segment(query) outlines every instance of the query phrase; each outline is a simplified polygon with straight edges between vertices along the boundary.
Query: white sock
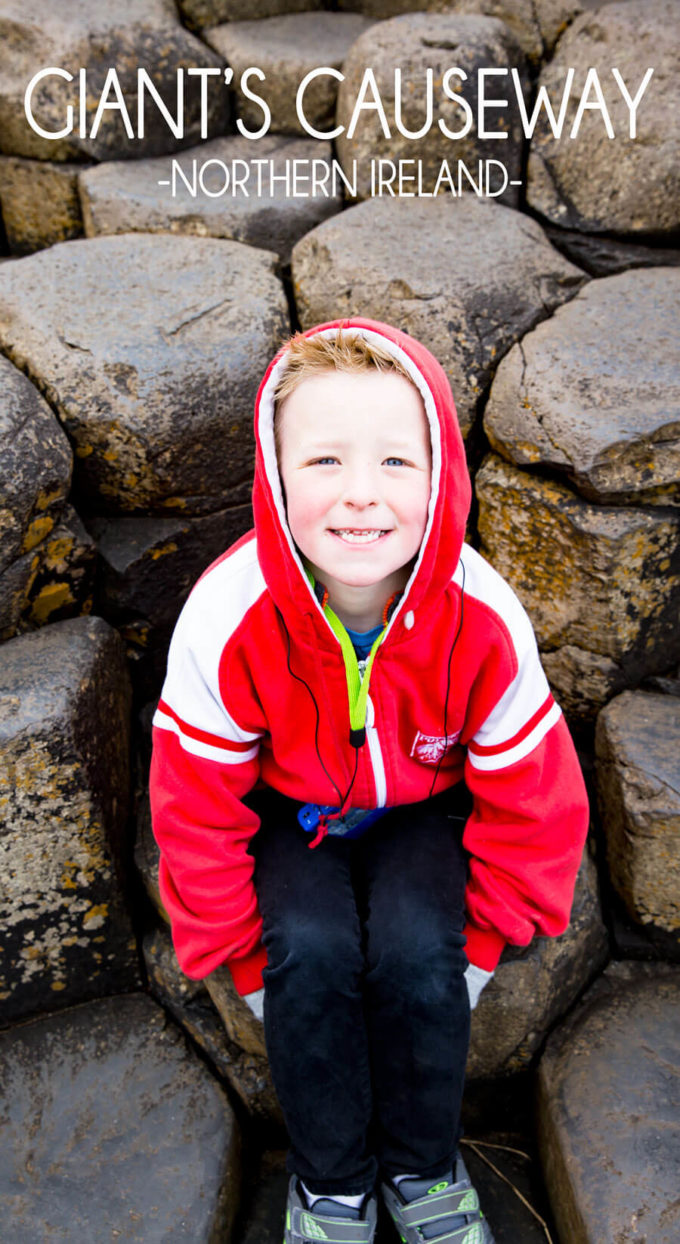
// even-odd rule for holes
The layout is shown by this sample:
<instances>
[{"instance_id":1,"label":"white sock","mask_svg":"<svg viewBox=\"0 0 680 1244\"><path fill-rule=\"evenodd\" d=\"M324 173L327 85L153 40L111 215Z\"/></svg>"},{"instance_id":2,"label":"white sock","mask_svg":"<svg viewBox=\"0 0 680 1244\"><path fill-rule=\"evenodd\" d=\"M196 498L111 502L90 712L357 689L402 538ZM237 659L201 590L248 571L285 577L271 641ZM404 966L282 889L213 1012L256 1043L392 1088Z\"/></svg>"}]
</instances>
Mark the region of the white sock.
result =
<instances>
[{"instance_id":1,"label":"white sock","mask_svg":"<svg viewBox=\"0 0 680 1244\"><path fill-rule=\"evenodd\" d=\"M351 1195L339 1195L327 1193L317 1194L310 1192L302 1180L300 1180L301 1185L306 1197L309 1210L313 1209L315 1202L321 1199L328 1199L353 1208L359 1208L365 1198L365 1194Z\"/></svg>"},{"instance_id":2,"label":"white sock","mask_svg":"<svg viewBox=\"0 0 680 1244\"><path fill-rule=\"evenodd\" d=\"M411 1174L402 1174L391 1178L392 1184L396 1187L398 1187L402 1181L410 1179L422 1179L422 1176ZM449 1181L450 1177L449 1175L441 1175L438 1180L433 1180L433 1182L443 1182L444 1180Z\"/></svg>"}]
</instances>

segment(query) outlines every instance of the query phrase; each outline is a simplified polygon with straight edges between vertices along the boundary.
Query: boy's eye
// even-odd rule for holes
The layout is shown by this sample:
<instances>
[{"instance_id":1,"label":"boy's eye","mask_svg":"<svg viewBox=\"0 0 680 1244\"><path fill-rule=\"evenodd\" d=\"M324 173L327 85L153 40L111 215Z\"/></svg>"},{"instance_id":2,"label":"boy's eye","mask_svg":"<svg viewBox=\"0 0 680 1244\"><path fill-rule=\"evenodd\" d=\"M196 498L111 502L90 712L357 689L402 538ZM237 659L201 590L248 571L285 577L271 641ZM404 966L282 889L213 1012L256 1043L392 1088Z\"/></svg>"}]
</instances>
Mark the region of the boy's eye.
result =
<instances>
[{"instance_id":1,"label":"boy's eye","mask_svg":"<svg viewBox=\"0 0 680 1244\"><path fill-rule=\"evenodd\" d=\"M312 465L324 465L328 464L333 465L337 464L338 459L332 456L328 456L324 457L320 457L313 460Z\"/></svg>"},{"instance_id":2,"label":"boy's eye","mask_svg":"<svg viewBox=\"0 0 680 1244\"><path fill-rule=\"evenodd\" d=\"M385 464L389 466L397 466L406 465L405 460L401 458L397 457L390 457L385 460Z\"/></svg>"}]
</instances>

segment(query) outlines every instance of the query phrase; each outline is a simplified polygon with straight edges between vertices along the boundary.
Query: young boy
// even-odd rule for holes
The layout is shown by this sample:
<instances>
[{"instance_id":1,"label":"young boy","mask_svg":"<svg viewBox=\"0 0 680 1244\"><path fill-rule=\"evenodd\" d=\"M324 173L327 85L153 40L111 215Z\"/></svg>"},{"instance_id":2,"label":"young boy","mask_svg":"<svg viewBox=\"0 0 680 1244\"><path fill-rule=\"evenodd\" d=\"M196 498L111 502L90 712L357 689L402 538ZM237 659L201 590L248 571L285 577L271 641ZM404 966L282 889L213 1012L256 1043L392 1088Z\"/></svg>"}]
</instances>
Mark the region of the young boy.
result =
<instances>
[{"instance_id":1,"label":"young boy","mask_svg":"<svg viewBox=\"0 0 680 1244\"><path fill-rule=\"evenodd\" d=\"M507 941L526 946L535 932L556 935L566 928L588 820L583 781L568 732L541 668L530 623L511 589L463 539L471 489L451 392L442 368L421 344L388 325L357 319L316 327L288 342L267 370L256 401L255 528L204 572L177 622L155 725L151 786L154 831L161 849L160 885L180 965L194 979L227 962L238 990L258 1014L264 981L264 1025L271 1070L291 1139L285 1244L317 1240L370 1244L376 1230L376 1181L403 1240L490 1244L492 1236L457 1149L470 1014Z\"/></svg>"}]
</instances>

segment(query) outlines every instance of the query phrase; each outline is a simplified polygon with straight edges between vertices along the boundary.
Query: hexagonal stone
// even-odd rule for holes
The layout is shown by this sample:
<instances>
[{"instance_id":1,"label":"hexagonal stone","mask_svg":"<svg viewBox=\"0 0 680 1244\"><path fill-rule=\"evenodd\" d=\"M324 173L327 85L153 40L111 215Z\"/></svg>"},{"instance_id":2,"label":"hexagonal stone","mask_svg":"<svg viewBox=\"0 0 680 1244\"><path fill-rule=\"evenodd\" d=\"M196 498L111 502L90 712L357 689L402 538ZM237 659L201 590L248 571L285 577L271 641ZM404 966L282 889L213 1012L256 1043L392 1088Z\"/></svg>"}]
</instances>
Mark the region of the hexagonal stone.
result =
<instances>
[{"instance_id":1,"label":"hexagonal stone","mask_svg":"<svg viewBox=\"0 0 680 1244\"><path fill-rule=\"evenodd\" d=\"M545 232L552 244L571 261L582 268L592 276L603 277L614 275L632 268L680 265L680 251L669 246L647 245L631 241L623 241L600 234L585 234L573 229L565 229L545 222Z\"/></svg>"},{"instance_id":2,"label":"hexagonal stone","mask_svg":"<svg viewBox=\"0 0 680 1244\"><path fill-rule=\"evenodd\" d=\"M23 365L36 384L49 395L76 449L76 484L93 511L181 510L185 514L206 513L249 500L253 454L252 405L264 369L289 328L284 290L274 274L274 255L225 240L138 235L72 241L0 268L0 345Z\"/></svg>"},{"instance_id":3,"label":"hexagonal stone","mask_svg":"<svg viewBox=\"0 0 680 1244\"><path fill-rule=\"evenodd\" d=\"M557 224L591 233L607 231L623 234L671 234L680 226L680 141L674 121L680 97L680 78L677 69L680 53L680 38L675 0L620 0L579 16L559 41L554 56L541 72L538 89L545 87L557 113L565 88L568 69L575 69L573 84L561 138L556 138L543 112L531 142L527 174L527 195L530 206ZM583 112L577 133L573 133L582 97L595 104L595 87L585 90L591 69L597 72L612 132L608 134L600 107ZM635 137L630 136L631 110L612 72L615 66L632 98L636 98L648 66L655 70L637 107Z\"/></svg>"},{"instance_id":4,"label":"hexagonal stone","mask_svg":"<svg viewBox=\"0 0 680 1244\"><path fill-rule=\"evenodd\" d=\"M680 938L680 707L680 699L672 696L628 691L612 701L599 713L596 735L598 801L606 836L609 874L630 915L639 923L657 925Z\"/></svg>"},{"instance_id":5,"label":"hexagonal stone","mask_svg":"<svg viewBox=\"0 0 680 1244\"><path fill-rule=\"evenodd\" d=\"M300 11L313 11L323 7L323 0L178 0L178 6L184 20L191 29L199 29L224 23L263 18Z\"/></svg>"},{"instance_id":6,"label":"hexagonal stone","mask_svg":"<svg viewBox=\"0 0 680 1244\"><path fill-rule=\"evenodd\" d=\"M4 882L0 905L3 932L0 959L0 999L5 1022L119 989L134 987L139 980L135 940L124 894L129 780L129 685L122 644L116 632L100 619L82 618L57 623L4 643L0 681L0 870Z\"/></svg>"},{"instance_id":7,"label":"hexagonal stone","mask_svg":"<svg viewBox=\"0 0 680 1244\"><path fill-rule=\"evenodd\" d=\"M680 516L668 510L593 506L561 484L522 471L490 455L476 476L481 551L516 591L531 616L550 680L563 707L572 717L593 716L613 694L638 684L646 674L665 671L680 655L680 633L677 623L680 594ZM586 702L581 678L592 656L595 660L590 687L594 699ZM552 665L555 654L564 655L565 648L583 653L583 661L564 659Z\"/></svg>"},{"instance_id":8,"label":"hexagonal stone","mask_svg":"<svg viewBox=\"0 0 680 1244\"><path fill-rule=\"evenodd\" d=\"M88 519L88 529L96 541L101 564L97 595L97 610L115 625L122 625L134 619L144 618L154 629L174 626L180 610L194 583L210 563L252 526L252 511L250 505L242 505L194 519L179 516L164 518L139 516L109 517Z\"/></svg>"},{"instance_id":9,"label":"hexagonal stone","mask_svg":"<svg viewBox=\"0 0 680 1244\"><path fill-rule=\"evenodd\" d=\"M10 251L20 256L83 234L82 214L78 190L78 165L61 165L44 160L30 160L17 157L0 157L0 205Z\"/></svg>"},{"instance_id":10,"label":"hexagonal stone","mask_svg":"<svg viewBox=\"0 0 680 1244\"><path fill-rule=\"evenodd\" d=\"M267 79L249 78L249 91L265 101L272 113L268 131L307 134L296 113L296 97L299 85L308 72L319 67L340 68L351 46L372 23L361 15L323 12L303 12L265 18L257 21L234 21L202 32L206 42L227 60L233 70L239 114L250 131L257 133L265 121L262 107L241 90L241 76L249 66L257 66ZM304 93L304 115L313 128L323 132L329 128L334 119L338 82L335 77L325 74L313 80Z\"/></svg>"},{"instance_id":11,"label":"hexagonal stone","mask_svg":"<svg viewBox=\"0 0 680 1244\"><path fill-rule=\"evenodd\" d=\"M617 963L610 966L569 1019L549 1039L538 1074L540 1151L552 1208L561 1240L574 1244L601 1244L605 1241L653 1240L657 1244L675 1244L680 1236L680 1208L677 1175L680 1164L680 1098L677 1068L680 1062L680 969L662 964Z\"/></svg>"},{"instance_id":12,"label":"hexagonal stone","mask_svg":"<svg viewBox=\"0 0 680 1244\"><path fill-rule=\"evenodd\" d=\"M575 298L518 343L500 363L484 415L484 426L493 448L517 465L536 465L564 473L587 499L607 503L680 504L680 380L675 362L680 354L680 268L635 270L589 283Z\"/></svg>"},{"instance_id":13,"label":"hexagonal stone","mask_svg":"<svg viewBox=\"0 0 680 1244\"><path fill-rule=\"evenodd\" d=\"M265 135L255 144L241 135L215 139L173 157L102 164L82 174L80 182L86 236L132 232L166 232L227 238L276 252L282 262L288 261L293 244L305 233L342 208L341 188L332 184L328 145L319 142Z\"/></svg>"},{"instance_id":14,"label":"hexagonal stone","mask_svg":"<svg viewBox=\"0 0 680 1244\"><path fill-rule=\"evenodd\" d=\"M0 1108L0 1195L3 1205L3 1237L9 1242L70 1238L100 1244L119 1238L140 1242L186 1240L202 1244L229 1240L239 1197L239 1131L227 1097L160 1007L142 993L93 1002L0 1034L0 1078L3 1104Z\"/></svg>"},{"instance_id":15,"label":"hexagonal stone","mask_svg":"<svg viewBox=\"0 0 680 1244\"><path fill-rule=\"evenodd\" d=\"M303 327L353 314L365 314L368 307L375 319L396 323L431 348L449 376L463 433L468 434L499 359L519 337L577 291L585 279L584 274L562 258L549 244L537 223L499 204L466 196L453 202L439 198L427 200L375 199L350 209L325 222L300 241L294 249L292 267L296 305Z\"/></svg>"},{"instance_id":16,"label":"hexagonal stone","mask_svg":"<svg viewBox=\"0 0 680 1244\"><path fill-rule=\"evenodd\" d=\"M224 63L181 25L174 5L166 0L120 0L113 6L106 0L73 0L67 5L55 5L46 0L5 0L0 15L0 150L8 154L60 161L90 158L102 160L172 151L200 140L204 119L209 138L224 131L228 118L228 96L219 73L208 90L206 116L201 117L201 79L186 72L190 67L222 69ZM184 72L184 106L180 116L182 136L177 138L151 94L144 89L144 137L138 134L138 67L146 70L174 122L178 116L178 71ZM72 80L50 73L37 83L32 94L32 112L36 125L52 137L40 136L28 123L23 101L28 84L41 68L56 67L71 75ZM85 125L81 136L79 69L86 68ZM69 127L67 107L72 106L71 132L61 137L52 136ZM115 83L108 75L115 68Z\"/></svg>"},{"instance_id":17,"label":"hexagonal stone","mask_svg":"<svg viewBox=\"0 0 680 1244\"><path fill-rule=\"evenodd\" d=\"M14 633L40 563L40 548L57 524L63 511L70 486L73 461L70 445L50 408L31 382L5 358L0 359L0 638L7 638Z\"/></svg>"},{"instance_id":18,"label":"hexagonal stone","mask_svg":"<svg viewBox=\"0 0 680 1244\"><path fill-rule=\"evenodd\" d=\"M601 916L595 865L586 852L578 875L569 927L562 936L555 938L535 937L527 948L507 947L493 979L485 989L472 1015L471 1041L467 1067L468 1080L513 1074L530 1065L536 1052L561 1016L567 1013L585 987L605 964L609 953L608 936Z\"/></svg>"},{"instance_id":19,"label":"hexagonal stone","mask_svg":"<svg viewBox=\"0 0 680 1244\"><path fill-rule=\"evenodd\" d=\"M357 163L357 197L365 199L376 192L372 182L371 162L407 160L417 162L424 188L431 193L436 189L443 160L451 164L454 186L458 187L457 166L462 161L477 184L480 163L491 159L497 163L488 166L490 192L508 205L518 204L523 142L520 114L513 90L487 90L487 98L507 98L507 105L491 107L486 114L487 130L508 135L506 140L479 137L476 118L465 135L461 132L467 122L460 105L444 93L443 80L451 66L462 68L475 85L454 76L448 88L476 101L477 70L483 68L516 66L526 92L529 88L522 52L507 25L493 18L450 14L408 14L375 25L355 41L343 64L344 81L339 86L336 122L345 129L336 139L338 157L349 176ZM372 70L384 113L371 106L354 114L368 67ZM438 189L445 197L452 192L445 180ZM454 140L440 129L441 120L455 136ZM460 181L462 192L471 190L465 176ZM375 92L371 84L366 95L370 106ZM397 83L395 69L401 69L401 89ZM505 181L497 162L504 164L507 174ZM428 89L432 100L432 109L427 108ZM407 193L415 188L409 183Z\"/></svg>"},{"instance_id":20,"label":"hexagonal stone","mask_svg":"<svg viewBox=\"0 0 680 1244\"><path fill-rule=\"evenodd\" d=\"M527 58L533 63L539 62L552 47L568 22L583 11L584 3L580 0L339 0L339 9L358 11L376 19L384 19L408 13L424 11L486 16L500 19L509 27Z\"/></svg>"}]
</instances>

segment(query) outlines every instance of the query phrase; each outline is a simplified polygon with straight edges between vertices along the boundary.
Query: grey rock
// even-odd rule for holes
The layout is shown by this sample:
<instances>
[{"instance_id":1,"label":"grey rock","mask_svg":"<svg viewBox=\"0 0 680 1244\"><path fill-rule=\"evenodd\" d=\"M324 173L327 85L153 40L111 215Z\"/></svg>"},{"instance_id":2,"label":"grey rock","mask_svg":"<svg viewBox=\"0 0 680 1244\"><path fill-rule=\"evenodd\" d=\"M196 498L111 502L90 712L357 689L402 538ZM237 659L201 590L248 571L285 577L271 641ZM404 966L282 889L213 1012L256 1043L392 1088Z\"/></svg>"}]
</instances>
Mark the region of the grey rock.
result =
<instances>
[{"instance_id":1,"label":"grey rock","mask_svg":"<svg viewBox=\"0 0 680 1244\"><path fill-rule=\"evenodd\" d=\"M67 5L53 5L43 0L4 0L0 17L0 149L5 153L52 161L119 158L158 154L196 143L201 135L201 78L187 75L188 67L223 68L223 62L181 26L173 0L120 0L113 6L106 0L73 0ZM154 100L146 94L144 138L138 137L138 67L146 69L173 119L178 113L177 74L184 70L183 134L177 139ZM72 75L73 82L51 73L36 85L32 99L32 111L37 125L52 135L68 127L68 105L73 107L73 131L62 138L42 138L28 123L23 100L29 82L41 68L57 67ZM225 131L228 118L228 95L219 74L208 91L206 124L209 138ZM129 137L120 107L103 109L97 132L92 136L101 99L110 103L119 102L111 85L104 91L109 69L114 67L133 137ZM79 133L79 69L87 69L86 120L84 136Z\"/></svg>"},{"instance_id":2,"label":"grey rock","mask_svg":"<svg viewBox=\"0 0 680 1244\"><path fill-rule=\"evenodd\" d=\"M569 927L562 936L555 938L536 937L527 948L507 947L493 979L485 989L472 1016L471 1044L467 1067L468 1079L487 1078L514 1073L528 1066L554 1025L569 1009L608 959L608 938L600 912L595 865L586 852L578 875Z\"/></svg>"},{"instance_id":3,"label":"grey rock","mask_svg":"<svg viewBox=\"0 0 680 1244\"><path fill-rule=\"evenodd\" d=\"M44 160L31 160L9 156L0 158L0 208L10 250L13 254L22 255L82 235L83 231L82 213L78 191L78 166L70 164L62 165Z\"/></svg>"},{"instance_id":4,"label":"grey rock","mask_svg":"<svg viewBox=\"0 0 680 1244\"><path fill-rule=\"evenodd\" d=\"M101 565L96 610L117 626L142 617L154 628L173 626L190 589L209 564L253 525L250 505L237 505L232 508L199 518L126 516L88 519L88 528L96 543Z\"/></svg>"},{"instance_id":5,"label":"grey rock","mask_svg":"<svg viewBox=\"0 0 680 1244\"><path fill-rule=\"evenodd\" d=\"M567 715L574 720L593 721L599 711L613 695L626 686L628 681L620 664L611 658L571 644L564 644L556 649L542 654L542 663L551 686L559 689L560 704Z\"/></svg>"},{"instance_id":6,"label":"grey rock","mask_svg":"<svg viewBox=\"0 0 680 1244\"><path fill-rule=\"evenodd\" d=\"M379 20L418 11L486 16L502 20L512 32L530 63L538 63L552 47L568 22L584 10L582 0L339 0L339 9L358 11Z\"/></svg>"},{"instance_id":7,"label":"grey rock","mask_svg":"<svg viewBox=\"0 0 680 1244\"><path fill-rule=\"evenodd\" d=\"M262 372L289 328L284 289L273 274L274 256L227 240L139 235L73 241L0 267L0 346L21 365L53 404L75 447L77 487L94 512L166 511L199 514L248 500L253 459L252 406Z\"/></svg>"},{"instance_id":8,"label":"grey rock","mask_svg":"<svg viewBox=\"0 0 680 1244\"><path fill-rule=\"evenodd\" d=\"M138 984L136 945L124 895L129 776L128 769L130 692L122 645L118 635L101 619L81 618L62 622L10 640L3 646L0 679L0 836L1 868L0 921L3 931L0 965L0 996L4 1023Z\"/></svg>"},{"instance_id":9,"label":"grey rock","mask_svg":"<svg viewBox=\"0 0 680 1244\"><path fill-rule=\"evenodd\" d=\"M248 138L237 135L213 140L174 157L102 164L83 173L80 182L86 236L132 232L165 232L228 238L277 253L281 262L288 261L292 246L300 237L343 206L340 187L333 185L327 145L319 142L266 135L253 144ZM235 180L241 179L245 193L235 187ZM252 164L252 160L267 161L267 166ZM328 170L328 185L321 188ZM181 168L185 181L174 166Z\"/></svg>"},{"instance_id":10,"label":"grey rock","mask_svg":"<svg viewBox=\"0 0 680 1244\"><path fill-rule=\"evenodd\" d=\"M608 231L624 235L647 234L667 235L677 230L680 223L679 139L674 121L680 95L680 80L677 71L680 48L675 0L620 0L579 16L560 40L553 58L542 70L539 83L560 106L568 68L574 67L575 76L562 137L556 139L543 113L531 141L527 175L527 196L530 206L558 225L593 233ZM576 137L570 136L590 68L598 72L614 136L608 137L600 110L586 111ZM632 97L636 95L648 67L654 67L653 76L638 107L636 137L630 138L630 111L611 71L616 66Z\"/></svg>"},{"instance_id":11,"label":"grey rock","mask_svg":"<svg viewBox=\"0 0 680 1244\"><path fill-rule=\"evenodd\" d=\"M199 29L224 23L263 18L302 11L314 11L323 7L323 0L178 0L178 7L185 22L192 29Z\"/></svg>"},{"instance_id":12,"label":"grey rock","mask_svg":"<svg viewBox=\"0 0 680 1244\"><path fill-rule=\"evenodd\" d=\"M265 101L271 112L270 133L308 133L297 116L296 99L298 88L308 72L320 67L340 68L351 46L372 23L361 15L324 12L285 13L255 21L233 21L204 31L203 36L207 43L226 59L233 70L239 114L250 131L257 133L264 122L264 110L241 90L241 76L249 66L257 66L267 79L249 78L249 91ZM304 92L304 116L314 129L325 133L334 119L338 83L335 77L325 74L313 80Z\"/></svg>"},{"instance_id":13,"label":"grey rock","mask_svg":"<svg viewBox=\"0 0 680 1244\"><path fill-rule=\"evenodd\" d=\"M203 982L191 981L179 968L168 932L157 930L144 938L143 951L152 993L172 1015L176 1022L198 1045L216 1071L236 1094L254 1122L268 1128L283 1129L283 1119L274 1091L266 1057L244 1050L228 1036L221 1018Z\"/></svg>"},{"instance_id":14,"label":"grey rock","mask_svg":"<svg viewBox=\"0 0 680 1244\"><path fill-rule=\"evenodd\" d=\"M4 570L18 554L30 551L51 532L64 507L71 483L72 455L69 443L48 405L30 381L8 360L0 357L0 571Z\"/></svg>"},{"instance_id":15,"label":"grey rock","mask_svg":"<svg viewBox=\"0 0 680 1244\"><path fill-rule=\"evenodd\" d=\"M676 1069L680 1060L680 969L661 964L616 963L611 965L562 1027L550 1038L538 1074L540 1151L549 1195L560 1238L570 1244L600 1244L604 1241L654 1240L658 1244L675 1244L680 1234L680 1206L677 1195L677 1173L680 1160L680 1099Z\"/></svg>"},{"instance_id":16,"label":"grey rock","mask_svg":"<svg viewBox=\"0 0 680 1244\"><path fill-rule=\"evenodd\" d=\"M564 473L587 499L610 504L635 503L680 504L680 380L675 363L680 352L680 271L676 268L633 270L589 283L573 301L521 340L499 365L484 416L484 426L493 448L518 465L537 465Z\"/></svg>"},{"instance_id":17,"label":"grey rock","mask_svg":"<svg viewBox=\"0 0 680 1244\"><path fill-rule=\"evenodd\" d=\"M48 405L28 379L6 359L0 358L0 638L6 638L14 633L39 564L39 547L54 529L63 511L70 486L73 460L69 443Z\"/></svg>"},{"instance_id":18,"label":"grey rock","mask_svg":"<svg viewBox=\"0 0 680 1244\"><path fill-rule=\"evenodd\" d=\"M610 702L598 716L596 738L598 802L606 837L609 874L630 915L639 923L656 925L680 938L680 700L674 696L628 691Z\"/></svg>"},{"instance_id":19,"label":"grey rock","mask_svg":"<svg viewBox=\"0 0 680 1244\"><path fill-rule=\"evenodd\" d=\"M648 674L665 671L680 653L680 634L677 623L680 594L680 516L670 510L604 507L590 504L562 484L528 474L491 455L485 461L476 478L482 552L517 593L532 619L539 646L547 654L575 648L605 659L592 670L598 702L589 706L588 716L615 692L636 685ZM560 660L550 669L554 688L563 708L575 717L584 709L584 687L573 686L580 662Z\"/></svg>"},{"instance_id":20,"label":"grey rock","mask_svg":"<svg viewBox=\"0 0 680 1244\"><path fill-rule=\"evenodd\" d=\"M239 1196L239 1131L226 1096L158 1005L141 993L94 1002L0 1034L0 1077L4 1109L0 1106L0 1194L3 1205L3 1239L9 1244L48 1239L77 1240L103 1244L117 1238L149 1244L188 1239L194 1244L229 1243Z\"/></svg>"},{"instance_id":21,"label":"grey rock","mask_svg":"<svg viewBox=\"0 0 680 1244\"><path fill-rule=\"evenodd\" d=\"M357 198L367 198L372 192L371 161L418 161L425 190L433 192L443 161L450 162L456 187L458 161L462 161L478 182L480 160L501 161L507 171L507 186L497 165L490 165L490 186L501 202L514 206L519 202L523 141L520 115L514 92L497 92L494 97L507 98L508 106L491 109L487 115L488 128L507 134L507 141L478 137L476 121L466 136L451 140L439 127L440 120L455 134L463 128L464 118L459 104L444 95L443 77L451 66L462 68L475 83L478 68L516 66L526 92L528 83L522 51L506 24L493 18L453 14L409 13L375 25L356 40L343 64L344 81L339 86L336 122L345 129L336 139L338 156L348 175L357 163ZM354 133L350 136L353 113L367 67L372 69L384 109L389 135L375 109L360 112ZM473 97L471 86L455 76L449 89ZM432 71L433 104L431 121L426 107L428 70ZM401 100L402 128L414 136L427 126L427 132L419 138L405 136L397 125L397 108ZM394 69L401 68L402 86L398 92ZM445 182L438 193L452 193ZM468 191L469 185L463 177L461 187Z\"/></svg>"},{"instance_id":22,"label":"grey rock","mask_svg":"<svg viewBox=\"0 0 680 1244\"><path fill-rule=\"evenodd\" d=\"M351 208L313 230L294 249L292 267L296 306L303 326L369 311L372 317L395 323L422 341L432 350L449 376L463 433L467 435L500 358L522 335L580 288L585 275L558 255L548 243L538 224L501 204L464 197L456 201L376 199Z\"/></svg>"},{"instance_id":23,"label":"grey rock","mask_svg":"<svg viewBox=\"0 0 680 1244\"><path fill-rule=\"evenodd\" d=\"M39 547L40 562L31 586L26 607L21 621L27 630L71 617L90 614L93 608L96 561L96 546L73 507L67 505L58 523Z\"/></svg>"},{"instance_id":24,"label":"grey rock","mask_svg":"<svg viewBox=\"0 0 680 1244\"><path fill-rule=\"evenodd\" d=\"M545 232L552 244L572 262L594 277L608 277L633 268L680 265L680 250L656 245L645 245L596 234L585 234L573 229L562 229L545 222Z\"/></svg>"}]
</instances>

